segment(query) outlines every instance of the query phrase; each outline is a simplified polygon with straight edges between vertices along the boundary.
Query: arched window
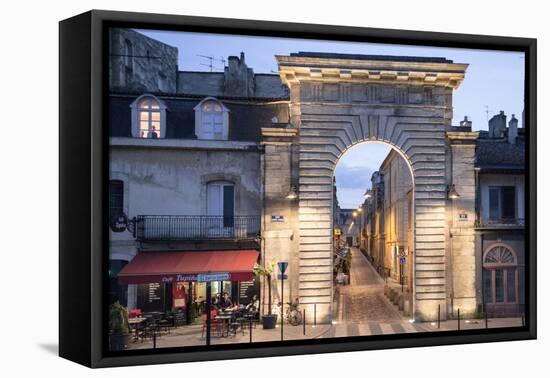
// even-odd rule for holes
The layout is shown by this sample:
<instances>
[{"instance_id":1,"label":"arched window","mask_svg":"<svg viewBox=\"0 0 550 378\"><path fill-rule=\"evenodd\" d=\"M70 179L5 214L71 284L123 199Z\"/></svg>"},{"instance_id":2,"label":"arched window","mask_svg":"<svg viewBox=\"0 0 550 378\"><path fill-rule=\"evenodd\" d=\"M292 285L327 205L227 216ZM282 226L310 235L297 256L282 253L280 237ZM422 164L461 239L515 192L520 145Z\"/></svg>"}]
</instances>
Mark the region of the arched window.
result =
<instances>
[{"instance_id":1,"label":"arched window","mask_svg":"<svg viewBox=\"0 0 550 378\"><path fill-rule=\"evenodd\" d=\"M517 257L514 251L508 246L502 243L498 243L488 248L485 252L483 258L483 285L484 303L490 307L503 306L509 304L515 304L518 300L518 282Z\"/></svg>"},{"instance_id":2,"label":"arched window","mask_svg":"<svg viewBox=\"0 0 550 378\"><path fill-rule=\"evenodd\" d=\"M150 95L142 95L132 103L132 136L140 138L156 139L165 137L166 107L157 97Z\"/></svg>"},{"instance_id":3,"label":"arched window","mask_svg":"<svg viewBox=\"0 0 550 378\"><path fill-rule=\"evenodd\" d=\"M209 97L203 100L194 108L195 112L195 132L198 139L213 140L228 140L228 127L229 111L221 102L214 98Z\"/></svg>"}]
</instances>

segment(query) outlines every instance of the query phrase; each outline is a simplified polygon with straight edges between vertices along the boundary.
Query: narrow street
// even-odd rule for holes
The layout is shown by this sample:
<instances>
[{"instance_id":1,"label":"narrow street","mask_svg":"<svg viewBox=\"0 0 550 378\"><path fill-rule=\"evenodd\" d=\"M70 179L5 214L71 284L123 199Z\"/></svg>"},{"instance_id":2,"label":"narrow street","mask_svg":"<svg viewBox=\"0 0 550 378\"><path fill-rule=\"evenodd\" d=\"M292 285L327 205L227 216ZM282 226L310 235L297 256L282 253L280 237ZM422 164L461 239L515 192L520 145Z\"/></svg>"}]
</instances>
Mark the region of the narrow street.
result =
<instances>
[{"instance_id":1,"label":"narrow street","mask_svg":"<svg viewBox=\"0 0 550 378\"><path fill-rule=\"evenodd\" d=\"M351 265L350 284L340 287L339 295L335 300L335 323L331 329L324 337L339 337L365 335L417 332L426 331L420 325L409 323L409 319L402 316L397 309L384 295L384 282L370 263L356 247L351 247L352 258Z\"/></svg>"}]
</instances>

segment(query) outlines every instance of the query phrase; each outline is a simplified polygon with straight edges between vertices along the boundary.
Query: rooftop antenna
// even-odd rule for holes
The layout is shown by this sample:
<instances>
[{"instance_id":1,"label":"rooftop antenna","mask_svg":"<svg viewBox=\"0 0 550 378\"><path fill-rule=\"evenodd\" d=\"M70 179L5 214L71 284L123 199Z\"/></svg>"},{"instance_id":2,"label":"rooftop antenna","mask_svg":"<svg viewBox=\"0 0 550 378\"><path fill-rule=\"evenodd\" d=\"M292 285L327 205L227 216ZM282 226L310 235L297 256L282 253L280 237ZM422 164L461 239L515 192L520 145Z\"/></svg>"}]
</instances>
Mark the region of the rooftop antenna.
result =
<instances>
[{"instance_id":1,"label":"rooftop antenna","mask_svg":"<svg viewBox=\"0 0 550 378\"><path fill-rule=\"evenodd\" d=\"M490 111L492 113L493 111L489 109L488 105L485 105L485 111L487 120L487 124L489 120L489 115Z\"/></svg>"},{"instance_id":2,"label":"rooftop antenna","mask_svg":"<svg viewBox=\"0 0 550 378\"><path fill-rule=\"evenodd\" d=\"M225 67L226 60L222 57L221 59L217 59L212 56L208 56L199 54L196 55L202 58L207 59L208 59L208 63L199 63L204 66L209 67L211 73L212 72L214 68L219 69L219 67L214 66L214 61L218 62L222 62L223 66Z\"/></svg>"}]
</instances>

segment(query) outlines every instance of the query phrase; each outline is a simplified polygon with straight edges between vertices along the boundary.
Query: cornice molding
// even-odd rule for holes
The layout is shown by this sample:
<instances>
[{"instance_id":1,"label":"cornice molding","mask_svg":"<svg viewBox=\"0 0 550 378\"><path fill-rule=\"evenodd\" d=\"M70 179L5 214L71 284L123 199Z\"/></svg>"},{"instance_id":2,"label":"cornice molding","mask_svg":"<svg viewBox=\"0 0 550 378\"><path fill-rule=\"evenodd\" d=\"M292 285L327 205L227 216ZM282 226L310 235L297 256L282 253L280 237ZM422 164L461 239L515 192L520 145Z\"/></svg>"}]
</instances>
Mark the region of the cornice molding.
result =
<instances>
[{"instance_id":1,"label":"cornice molding","mask_svg":"<svg viewBox=\"0 0 550 378\"><path fill-rule=\"evenodd\" d=\"M303 81L347 82L352 83L373 83L403 85L423 85L449 87L454 89L458 88L463 81L468 64L458 63L413 62L393 61L365 60L303 57L276 55L282 82L290 87Z\"/></svg>"}]
</instances>

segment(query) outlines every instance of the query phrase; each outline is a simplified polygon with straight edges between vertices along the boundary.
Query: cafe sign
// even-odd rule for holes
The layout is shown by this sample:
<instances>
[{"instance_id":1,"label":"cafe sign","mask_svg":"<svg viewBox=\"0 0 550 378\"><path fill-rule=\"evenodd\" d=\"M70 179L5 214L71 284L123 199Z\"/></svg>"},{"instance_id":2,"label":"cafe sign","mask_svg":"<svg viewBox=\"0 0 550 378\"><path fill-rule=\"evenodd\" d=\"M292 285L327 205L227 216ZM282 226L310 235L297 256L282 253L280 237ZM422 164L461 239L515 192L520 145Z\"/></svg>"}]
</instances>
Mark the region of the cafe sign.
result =
<instances>
[{"instance_id":1,"label":"cafe sign","mask_svg":"<svg viewBox=\"0 0 550 378\"><path fill-rule=\"evenodd\" d=\"M226 281L231 279L231 274L227 272L223 272L221 273L215 273L193 274L179 274L164 276L161 278L161 282L165 283L180 282L189 282L194 281L201 282L222 281Z\"/></svg>"},{"instance_id":2,"label":"cafe sign","mask_svg":"<svg viewBox=\"0 0 550 378\"><path fill-rule=\"evenodd\" d=\"M128 219L126 215L122 213L115 216L111 217L110 222L110 227L113 232L117 232L118 233L123 232L127 229L128 225Z\"/></svg>"},{"instance_id":3,"label":"cafe sign","mask_svg":"<svg viewBox=\"0 0 550 378\"><path fill-rule=\"evenodd\" d=\"M224 281L230 280L231 276L230 273L226 272L221 272L223 273L212 273L198 274L197 277L197 281L200 282Z\"/></svg>"}]
</instances>

